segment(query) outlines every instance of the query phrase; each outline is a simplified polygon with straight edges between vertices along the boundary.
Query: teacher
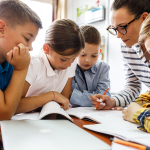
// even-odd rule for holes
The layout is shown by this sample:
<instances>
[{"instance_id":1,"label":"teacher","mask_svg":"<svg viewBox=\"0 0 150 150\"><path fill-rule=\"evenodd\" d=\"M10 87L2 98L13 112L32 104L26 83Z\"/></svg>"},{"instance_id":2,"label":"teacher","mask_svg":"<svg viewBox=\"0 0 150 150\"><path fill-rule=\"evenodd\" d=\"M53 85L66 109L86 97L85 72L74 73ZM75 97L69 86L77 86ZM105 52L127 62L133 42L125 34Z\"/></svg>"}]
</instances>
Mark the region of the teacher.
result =
<instances>
[{"instance_id":1,"label":"teacher","mask_svg":"<svg viewBox=\"0 0 150 150\"><path fill-rule=\"evenodd\" d=\"M93 106L95 107L99 98L102 102L98 105L97 109L113 109L118 106L124 107L129 105L131 103L130 102L134 101L136 97L138 97L141 91L141 83L145 84L148 88L149 90L150 86L150 55L146 49L144 44L140 44L138 43L139 33L141 29L141 26L143 22L150 12L150 0L114 0L114 1L111 7L112 15L111 20L111 24L107 29L109 32L118 38L121 38L122 42L121 47L121 52L123 56L124 64L124 70L127 72L125 73L126 79L126 83L124 89L112 97L107 96L98 94L94 95L91 96ZM119 83L116 83L116 87L117 85Z\"/></svg>"}]
</instances>

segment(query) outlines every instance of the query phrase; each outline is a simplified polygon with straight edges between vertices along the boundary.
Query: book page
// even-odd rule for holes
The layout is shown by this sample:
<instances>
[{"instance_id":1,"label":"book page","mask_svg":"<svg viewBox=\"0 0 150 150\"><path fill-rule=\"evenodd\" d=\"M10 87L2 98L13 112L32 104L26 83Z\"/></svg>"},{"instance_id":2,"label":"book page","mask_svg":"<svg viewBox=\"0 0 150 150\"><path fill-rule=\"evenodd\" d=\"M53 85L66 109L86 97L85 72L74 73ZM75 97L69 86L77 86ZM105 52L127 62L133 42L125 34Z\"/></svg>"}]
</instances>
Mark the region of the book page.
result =
<instances>
[{"instance_id":1,"label":"book page","mask_svg":"<svg viewBox=\"0 0 150 150\"><path fill-rule=\"evenodd\" d=\"M85 118L86 117L92 119L97 122L100 123L110 123L115 121L116 122L124 121L122 117L123 115L121 111L113 110L97 110L97 112L90 113L86 114Z\"/></svg>"},{"instance_id":2,"label":"book page","mask_svg":"<svg viewBox=\"0 0 150 150\"><path fill-rule=\"evenodd\" d=\"M137 128L138 125L133 123L131 123L127 121L122 122L122 121L120 122L112 122L108 124L108 123L92 125L84 125L84 127L90 130L111 135L118 137L127 141L131 141L132 139L136 140L134 139L143 138L149 138L150 141L150 134L142 131L138 129Z\"/></svg>"},{"instance_id":3,"label":"book page","mask_svg":"<svg viewBox=\"0 0 150 150\"><path fill-rule=\"evenodd\" d=\"M86 115L87 114L92 113L90 112L95 112L96 110L91 107L77 107L75 108L68 108L70 109L66 111L68 114L76 117L80 119L83 119Z\"/></svg>"},{"instance_id":4,"label":"book page","mask_svg":"<svg viewBox=\"0 0 150 150\"><path fill-rule=\"evenodd\" d=\"M39 112L32 112L30 113L23 113L14 115L11 119L12 120L39 120L38 116L39 118Z\"/></svg>"},{"instance_id":5,"label":"book page","mask_svg":"<svg viewBox=\"0 0 150 150\"><path fill-rule=\"evenodd\" d=\"M70 108L70 109L66 111L69 115L75 116L81 119L86 118L88 118L96 122L101 123L111 122L115 120L116 121L123 121L122 115L123 117L122 111L112 110L97 110L93 108L95 107L78 107L76 108Z\"/></svg>"},{"instance_id":6,"label":"book page","mask_svg":"<svg viewBox=\"0 0 150 150\"><path fill-rule=\"evenodd\" d=\"M59 114L64 116L69 119L69 120L73 122L73 120L66 112L65 110L64 112L64 109L60 107L60 105L56 102L52 101L50 102L49 102L43 106L43 107L40 113L39 118L40 119L41 119L46 116L50 114Z\"/></svg>"}]
</instances>

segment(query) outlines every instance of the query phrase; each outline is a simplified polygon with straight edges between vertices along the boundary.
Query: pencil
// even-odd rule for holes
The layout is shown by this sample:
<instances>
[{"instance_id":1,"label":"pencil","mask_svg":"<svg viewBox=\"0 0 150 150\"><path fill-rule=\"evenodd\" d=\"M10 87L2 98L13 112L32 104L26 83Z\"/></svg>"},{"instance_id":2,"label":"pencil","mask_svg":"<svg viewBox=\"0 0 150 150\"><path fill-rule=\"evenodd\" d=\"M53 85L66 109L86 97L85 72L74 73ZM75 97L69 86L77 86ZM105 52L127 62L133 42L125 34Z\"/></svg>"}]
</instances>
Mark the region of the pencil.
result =
<instances>
[{"instance_id":1,"label":"pencil","mask_svg":"<svg viewBox=\"0 0 150 150\"><path fill-rule=\"evenodd\" d=\"M98 102L95 108L96 110L97 108L100 103L101 102ZM109 88L109 86L104 93L103 95L105 95L107 92Z\"/></svg>"},{"instance_id":2,"label":"pencil","mask_svg":"<svg viewBox=\"0 0 150 150\"><path fill-rule=\"evenodd\" d=\"M127 146L141 150L150 150L150 147L148 147L138 144L134 143L121 140L116 139L112 140L116 143Z\"/></svg>"}]
</instances>

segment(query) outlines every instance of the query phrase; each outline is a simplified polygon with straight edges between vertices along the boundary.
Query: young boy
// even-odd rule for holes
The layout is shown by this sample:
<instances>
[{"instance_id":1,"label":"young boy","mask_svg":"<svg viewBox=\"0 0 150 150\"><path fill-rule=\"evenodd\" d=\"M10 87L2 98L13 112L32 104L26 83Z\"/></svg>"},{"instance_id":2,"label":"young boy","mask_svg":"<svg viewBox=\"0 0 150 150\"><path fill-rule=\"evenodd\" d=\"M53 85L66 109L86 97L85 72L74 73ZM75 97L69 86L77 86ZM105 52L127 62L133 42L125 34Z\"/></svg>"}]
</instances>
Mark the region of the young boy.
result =
<instances>
[{"instance_id":1,"label":"young boy","mask_svg":"<svg viewBox=\"0 0 150 150\"><path fill-rule=\"evenodd\" d=\"M26 75L30 61L30 57L29 50L33 50L31 45L32 43L35 39L37 35L39 28L42 28L42 24L40 19L35 12L32 11L27 5L22 2L18 0L1 0L0 3L0 120L3 120L10 119L14 114L20 101L24 84Z\"/></svg>"},{"instance_id":2,"label":"young boy","mask_svg":"<svg viewBox=\"0 0 150 150\"><path fill-rule=\"evenodd\" d=\"M81 26L80 28L85 40L85 47L80 54L77 59L78 63L77 68L76 66L75 76L72 83L72 94L70 98L70 103L73 107L80 106L86 107L93 106L91 102L90 96L94 94L103 94L108 87L110 87L109 72L109 66L105 63L102 61L98 61L99 56L101 49L100 50L101 42L101 37L99 31L94 27L90 25L85 25L87 26ZM105 94L110 96L110 90Z\"/></svg>"}]
</instances>

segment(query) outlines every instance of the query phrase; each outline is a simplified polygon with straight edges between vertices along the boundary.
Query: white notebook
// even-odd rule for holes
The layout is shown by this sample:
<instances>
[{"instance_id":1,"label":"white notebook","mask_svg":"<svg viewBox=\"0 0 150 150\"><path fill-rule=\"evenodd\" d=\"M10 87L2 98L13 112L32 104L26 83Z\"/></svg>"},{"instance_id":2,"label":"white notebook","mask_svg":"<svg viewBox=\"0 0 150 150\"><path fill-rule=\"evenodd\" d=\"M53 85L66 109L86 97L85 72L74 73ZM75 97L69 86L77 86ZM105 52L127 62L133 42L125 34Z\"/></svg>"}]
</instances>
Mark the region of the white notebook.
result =
<instances>
[{"instance_id":1,"label":"white notebook","mask_svg":"<svg viewBox=\"0 0 150 150\"><path fill-rule=\"evenodd\" d=\"M11 118L13 120L27 120L25 119L34 120L39 120L49 115L54 114L58 114L63 116L69 120L73 122L73 119L66 113L67 112L63 110L65 109L61 108L61 106L59 104L53 101L52 101L48 103L43 106L41 112L29 113L24 113L16 115Z\"/></svg>"},{"instance_id":2,"label":"white notebook","mask_svg":"<svg viewBox=\"0 0 150 150\"><path fill-rule=\"evenodd\" d=\"M110 123L114 121L114 120L117 121L123 121L122 115L123 117L123 115L121 111L113 110L97 110L93 108L95 107L79 107L75 108L70 108L70 109L66 111L70 116L74 116L80 119L85 119L91 121L93 121L99 123Z\"/></svg>"},{"instance_id":3,"label":"white notebook","mask_svg":"<svg viewBox=\"0 0 150 150\"><path fill-rule=\"evenodd\" d=\"M142 131L138 129L137 128L138 124L137 126L136 124L125 121L123 122L113 122L110 124L104 124L106 123L101 124L89 125L84 125L83 127L87 129L101 133L103 133L115 136L124 140L133 142L137 142L137 143L145 145L150 147L150 142L147 141L150 141L150 134L146 132Z\"/></svg>"}]
</instances>

